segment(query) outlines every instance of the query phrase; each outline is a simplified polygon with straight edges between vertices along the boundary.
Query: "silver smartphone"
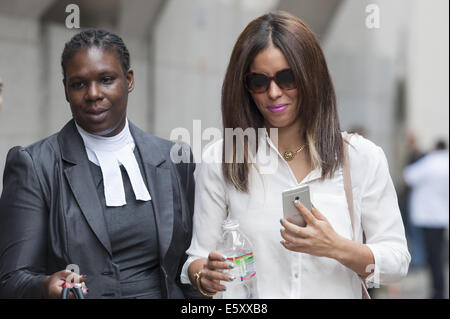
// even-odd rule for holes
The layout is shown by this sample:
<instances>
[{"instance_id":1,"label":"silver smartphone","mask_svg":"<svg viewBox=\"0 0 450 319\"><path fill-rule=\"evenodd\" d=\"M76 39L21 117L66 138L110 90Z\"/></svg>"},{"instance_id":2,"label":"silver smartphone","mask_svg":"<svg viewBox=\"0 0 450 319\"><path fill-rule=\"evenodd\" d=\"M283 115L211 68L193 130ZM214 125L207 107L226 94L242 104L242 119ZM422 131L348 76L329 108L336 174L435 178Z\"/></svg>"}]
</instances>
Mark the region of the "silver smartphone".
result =
<instances>
[{"instance_id":1,"label":"silver smartphone","mask_svg":"<svg viewBox=\"0 0 450 319\"><path fill-rule=\"evenodd\" d=\"M283 210L284 218L293 223L300 226L306 226L306 224L302 217L300 213L294 205L293 201L298 200L307 208L311 210L310 190L308 185L304 186L301 186L286 190L282 192L282 198Z\"/></svg>"}]
</instances>

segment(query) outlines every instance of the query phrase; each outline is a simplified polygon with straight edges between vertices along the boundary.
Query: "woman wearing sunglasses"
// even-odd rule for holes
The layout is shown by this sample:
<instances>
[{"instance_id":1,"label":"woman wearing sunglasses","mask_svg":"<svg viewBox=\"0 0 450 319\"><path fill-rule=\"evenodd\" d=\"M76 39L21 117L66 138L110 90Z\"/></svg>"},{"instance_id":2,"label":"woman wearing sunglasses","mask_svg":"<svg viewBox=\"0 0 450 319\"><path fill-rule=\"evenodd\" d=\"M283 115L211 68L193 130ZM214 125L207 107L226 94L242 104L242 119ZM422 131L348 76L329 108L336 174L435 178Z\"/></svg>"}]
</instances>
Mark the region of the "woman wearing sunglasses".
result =
<instances>
[{"instance_id":1,"label":"woman wearing sunglasses","mask_svg":"<svg viewBox=\"0 0 450 319\"><path fill-rule=\"evenodd\" d=\"M239 220L240 230L248 236L254 247L258 292L259 298L359 298L363 296L360 278L375 285L395 281L406 275L410 259L395 192L384 153L378 146L358 135L348 136L348 152L353 188L355 214L353 231L343 183L344 135L340 130L334 90L325 59L316 37L300 19L284 12L276 12L261 16L248 25L237 40L231 56L222 89L222 112L224 128L259 129L257 154L251 154L249 139L245 143L246 156L243 163L226 161L227 155L226 141L219 141L205 151L197 178L193 237L181 278L184 283L192 283L202 294L211 296L226 289L226 283L240 278L228 277L229 262L216 250L222 234L221 225L226 218ZM300 203L296 205L299 213L307 223L302 227L283 219L282 192L300 185L309 185L313 207L310 211ZM257 158L263 146L270 149L278 168L272 173L262 173ZM232 147L234 158L238 144ZM272 133L277 128L277 139Z\"/></svg>"}]
</instances>

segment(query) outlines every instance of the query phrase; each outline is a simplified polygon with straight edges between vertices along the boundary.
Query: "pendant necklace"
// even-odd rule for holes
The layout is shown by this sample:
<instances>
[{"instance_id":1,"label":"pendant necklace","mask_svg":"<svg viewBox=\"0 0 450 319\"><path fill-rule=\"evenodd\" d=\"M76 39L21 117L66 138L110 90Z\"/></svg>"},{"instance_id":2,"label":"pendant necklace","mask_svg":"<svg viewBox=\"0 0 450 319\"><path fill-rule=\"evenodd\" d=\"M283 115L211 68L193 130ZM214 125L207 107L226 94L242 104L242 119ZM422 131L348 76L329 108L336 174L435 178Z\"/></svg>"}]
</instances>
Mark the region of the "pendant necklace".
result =
<instances>
[{"instance_id":1,"label":"pendant necklace","mask_svg":"<svg viewBox=\"0 0 450 319\"><path fill-rule=\"evenodd\" d=\"M300 152L306 147L306 143L299 148L299 149L295 151L287 150L283 153L283 157L286 161L290 161Z\"/></svg>"}]
</instances>

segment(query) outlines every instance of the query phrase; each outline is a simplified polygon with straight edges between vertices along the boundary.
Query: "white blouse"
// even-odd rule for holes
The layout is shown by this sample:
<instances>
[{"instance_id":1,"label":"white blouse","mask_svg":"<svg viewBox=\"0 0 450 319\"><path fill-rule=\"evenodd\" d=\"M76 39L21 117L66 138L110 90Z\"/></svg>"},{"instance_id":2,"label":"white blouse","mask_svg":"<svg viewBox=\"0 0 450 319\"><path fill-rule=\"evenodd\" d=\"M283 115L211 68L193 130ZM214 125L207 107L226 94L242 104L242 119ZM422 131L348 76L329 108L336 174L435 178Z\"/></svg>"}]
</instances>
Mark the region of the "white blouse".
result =
<instances>
[{"instance_id":1,"label":"white blouse","mask_svg":"<svg viewBox=\"0 0 450 319\"><path fill-rule=\"evenodd\" d=\"M334 259L289 251L281 245L280 220L283 216L281 191L300 185L310 185L311 202L329 221L336 232L343 237L352 239L352 227L344 190L342 170L338 170L331 179L320 181L321 169L314 170L299 184L290 168L266 134L259 142L270 150L270 161L277 164L276 170L272 173L258 169L258 157L264 148L258 148L256 164L249 171L249 194L237 191L231 184L225 183L221 167L223 139L205 149L196 179L195 207L193 221L193 238L187 253L189 257L182 270L181 279L182 283L190 283L187 272L189 264L195 259L208 257L209 252L214 251L221 235L221 224L228 216L239 221L241 231L247 235L254 247L259 298L361 298L361 283L357 274ZM373 253L375 261L375 272L365 280L372 287L397 281L406 275L411 257L408 251L404 229L398 205L396 193L391 179L385 155L381 148L359 135L351 135L349 153L355 211L355 231L358 243L363 241L363 230L366 238L366 243Z\"/></svg>"}]
</instances>

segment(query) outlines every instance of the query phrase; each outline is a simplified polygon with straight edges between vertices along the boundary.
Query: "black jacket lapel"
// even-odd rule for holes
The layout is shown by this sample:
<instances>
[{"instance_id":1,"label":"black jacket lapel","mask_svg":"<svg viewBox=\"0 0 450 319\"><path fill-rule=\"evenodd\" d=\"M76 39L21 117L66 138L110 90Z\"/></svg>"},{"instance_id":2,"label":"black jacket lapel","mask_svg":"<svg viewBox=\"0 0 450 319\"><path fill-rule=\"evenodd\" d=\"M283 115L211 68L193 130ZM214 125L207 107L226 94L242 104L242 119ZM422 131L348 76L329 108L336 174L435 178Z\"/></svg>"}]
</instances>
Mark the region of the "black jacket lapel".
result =
<instances>
[{"instance_id":1,"label":"black jacket lapel","mask_svg":"<svg viewBox=\"0 0 450 319\"><path fill-rule=\"evenodd\" d=\"M62 129L58 136L58 140L61 149L62 157L65 161L74 164L64 169L64 173L66 177L75 198L90 227L107 251L112 255L111 244L109 238L103 213L103 208L98 198L97 193L91 173L85 147L81 137L77 131L73 119Z\"/></svg>"},{"instance_id":2,"label":"black jacket lapel","mask_svg":"<svg viewBox=\"0 0 450 319\"><path fill-rule=\"evenodd\" d=\"M142 158L146 178L153 205L157 226L160 254L163 261L172 240L174 216L173 215L173 202L172 179L170 167L163 156L161 150L158 146L155 138L145 133L129 122L130 131L134 139Z\"/></svg>"}]
</instances>

